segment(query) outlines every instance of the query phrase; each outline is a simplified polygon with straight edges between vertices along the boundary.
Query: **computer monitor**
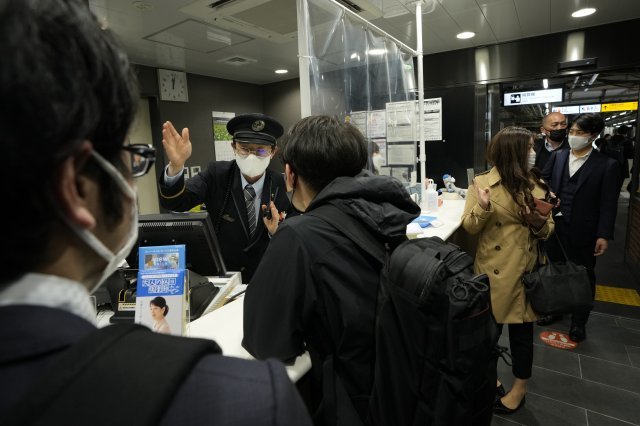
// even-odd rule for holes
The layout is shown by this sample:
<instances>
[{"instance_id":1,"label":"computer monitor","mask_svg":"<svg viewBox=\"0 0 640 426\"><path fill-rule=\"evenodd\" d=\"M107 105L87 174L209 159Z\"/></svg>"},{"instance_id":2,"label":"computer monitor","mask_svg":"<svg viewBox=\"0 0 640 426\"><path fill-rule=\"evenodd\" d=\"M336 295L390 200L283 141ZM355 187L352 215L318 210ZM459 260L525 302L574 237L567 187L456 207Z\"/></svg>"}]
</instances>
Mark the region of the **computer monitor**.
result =
<instances>
[{"instance_id":1,"label":"computer monitor","mask_svg":"<svg viewBox=\"0 0 640 426\"><path fill-rule=\"evenodd\" d=\"M138 268L138 247L143 246L155 246L185 244L186 268L198 274L205 276L225 276L226 269L211 219L208 212L187 213L168 213L140 215L138 227L138 243L127 258L127 261L132 268Z\"/></svg>"}]
</instances>

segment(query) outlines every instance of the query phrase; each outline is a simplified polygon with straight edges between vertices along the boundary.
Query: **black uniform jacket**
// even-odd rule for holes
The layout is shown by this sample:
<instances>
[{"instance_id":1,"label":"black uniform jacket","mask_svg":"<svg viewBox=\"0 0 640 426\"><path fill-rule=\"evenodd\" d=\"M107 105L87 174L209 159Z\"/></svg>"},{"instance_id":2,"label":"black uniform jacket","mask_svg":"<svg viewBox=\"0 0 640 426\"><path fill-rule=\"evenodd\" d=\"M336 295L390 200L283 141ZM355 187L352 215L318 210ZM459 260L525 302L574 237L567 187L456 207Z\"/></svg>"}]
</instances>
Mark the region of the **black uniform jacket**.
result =
<instances>
[{"instance_id":1,"label":"black uniform jacket","mask_svg":"<svg viewBox=\"0 0 640 426\"><path fill-rule=\"evenodd\" d=\"M257 362L211 354L202 357L178 388L159 425L285 425L290 426L311 425L304 404L292 385L283 366L278 361ZM60 352L96 329L84 319L63 310L47 307L23 305L0 307L0 379L5 386L0 387L0 419L4 416L13 404L17 403L32 385L36 385ZM118 395L100 393L100 383L96 383L94 389L86 389L102 400L105 411L114 411L121 404L134 404L138 402L120 400ZM54 424L78 424L70 411L68 418L60 420ZM127 367L122 365L114 365L114 369ZM122 424L128 424L124 418Z\"/></svg>"},{"instance_id":2,"label":"black uniform jacket","mask_svg":"<svg viewBox=\"0 0 640 426\"><path fill-rule=\"evenodd\" d=\"M564 217L564 222L570 226L570 239L572 244L578 246L593 245L598 237L613 241L615 221L617 210L617 201L619 194L619 167L615 161L594 149L593 149L585 163L581 167L576 189L571 206L571 217ZM542 177L549 185L550 190L559 195L563 177L569 158L570 150L559 150L553 152L542 173ZM554 214L564 206L561 198L559 209L554 209ZM559 217L554 219L558 221Z\"/></svg>"},{"instance_id":3,"label":"black uniform jacket","mask_svg":"<svg viewBox=\"0 0 640 426\"><path fill-rule=\"evenodd\" d=\"M284 360L290 359L309 349L312 359L313 388L320 389L323 363L329 352L333 352L336 372L357 407L364 409L359 402L366 403L373 375L374 342L373 338L375 311L381 265L323 219L304 214L286 220L279 228L247 289L244 304L244 333L243 346L257 358L275 357ZM410 198L403 186L396 180L387 176L376 176L364 171L359 176L337 178L318 194L308 208L307 213L326 203L337 205L340 209L358 218L382 242L404 237L407 224L419 215L420 209ZM317 392L312 397L312 405L317 406L321 397Z\"/></svg>"},{"instance_id":4,"label":"black uniform jacket","mask_svg":"<svg viewBox=\"0 0 640 426\"><path fill-rule=\"evenodd\" d=\"M264 225L261 210L257 219L257 227L253 239L249 238L247 213L239 169L234 161L211 162L204 171L186 181L182 177L171 187L164 186L164 173L160 181L160 204L165 208L172 211L186 211L204 202L215 226L227 270L241 272L243 282L249 282L269 243L268 231ZM268 205L271 197L280 212L288 210L290 205L286 192L283 175L267 169L261 201L261 205Z\"/></svg>"}]
</instances>

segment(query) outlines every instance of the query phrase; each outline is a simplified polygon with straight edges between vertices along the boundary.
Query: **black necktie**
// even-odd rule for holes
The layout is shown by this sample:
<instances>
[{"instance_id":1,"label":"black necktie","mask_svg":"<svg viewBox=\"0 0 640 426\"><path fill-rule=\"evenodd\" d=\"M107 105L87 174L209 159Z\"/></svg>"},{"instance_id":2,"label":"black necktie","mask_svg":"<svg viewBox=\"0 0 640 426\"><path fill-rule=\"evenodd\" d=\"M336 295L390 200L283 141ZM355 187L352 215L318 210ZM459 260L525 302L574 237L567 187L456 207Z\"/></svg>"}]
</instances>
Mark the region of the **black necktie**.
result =
<instances>
[{"instance_id":1,"label":"black necktie","mask_svg":"<svg viewBox=\"0 0 640 426\"><path fill-rule=\"evenodd\" d=\"M244 193L247 211L250 237L252 238L255 232L256 226L256 214L254 205L254 201L256 194L254 188L249 184L247 184L244 189Z\"/></svg>"}]
</instances>

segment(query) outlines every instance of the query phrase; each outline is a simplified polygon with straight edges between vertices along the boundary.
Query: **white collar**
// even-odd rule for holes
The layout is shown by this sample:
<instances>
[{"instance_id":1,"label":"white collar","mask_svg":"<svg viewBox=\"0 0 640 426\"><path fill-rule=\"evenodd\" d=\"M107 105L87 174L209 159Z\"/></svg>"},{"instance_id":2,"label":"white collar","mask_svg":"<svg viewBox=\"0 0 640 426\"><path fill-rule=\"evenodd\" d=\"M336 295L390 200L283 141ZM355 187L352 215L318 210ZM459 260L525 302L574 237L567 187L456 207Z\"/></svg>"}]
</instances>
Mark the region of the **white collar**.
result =
<instances>
[{"instance_id":1,"label":"white collar","mask_svg":"<svg viewBox=\"0 0 640 426\"><path fill-rule=\"evenodd\" d=\"M96 310L90 301L87 289L78 282L57 276L35 273L27 273L18 280L10 284L0 291L0 306L19 305L28 305L43 306L60 309L81 317L96 325Z\"/></svg>"},{"instance_id":2,"label":"white collar","mask_svg":"<svg viewBox=\"0 0 640 426\"><path fill-rule=\"evenodd\" d=\"M255 182L251 184L256 194L256 196L260 198L260 197L262 193L265 181L266 173L266 169L265 171L261 177ZM240 173L242 188L244 189L249 182L247 181L242 173Z\"/></svg>"}]
</instances>

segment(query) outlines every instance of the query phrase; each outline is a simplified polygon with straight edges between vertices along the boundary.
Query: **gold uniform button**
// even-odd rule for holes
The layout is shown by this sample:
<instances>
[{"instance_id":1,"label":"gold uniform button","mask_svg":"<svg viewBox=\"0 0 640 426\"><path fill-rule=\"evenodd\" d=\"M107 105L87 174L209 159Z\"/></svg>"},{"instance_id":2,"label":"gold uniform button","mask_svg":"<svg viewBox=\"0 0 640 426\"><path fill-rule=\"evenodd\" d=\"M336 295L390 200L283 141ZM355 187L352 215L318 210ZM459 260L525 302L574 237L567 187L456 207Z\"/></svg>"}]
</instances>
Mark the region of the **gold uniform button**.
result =
<instances>
[{"instance_id":1,"label":"gold uniform button","mask_svg":"<svg viewBox=\"0 0 640 426\"><path fill-rule=\"evenodd\" d=\"M499 270L497 269L496 269L493 271L495 275L498 275L499 274Z\"/></svg>"},{"instance_id":2,"label":"gold uniform button","mask_svg":"<svg viewBox=\"0 0 640 426\"><path fill-rule=\"evenodd\" d=\"M502 248L498 245L496 245L495 248L495 250L500 251L501 249Z\"/></svg>"}]
</instances>

